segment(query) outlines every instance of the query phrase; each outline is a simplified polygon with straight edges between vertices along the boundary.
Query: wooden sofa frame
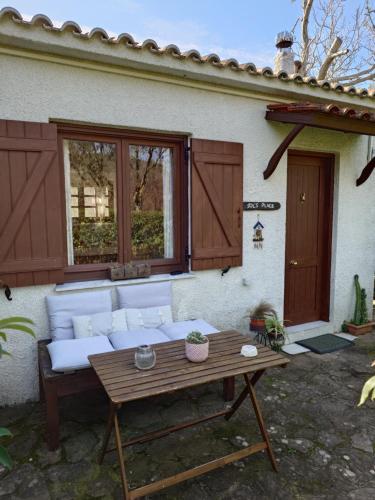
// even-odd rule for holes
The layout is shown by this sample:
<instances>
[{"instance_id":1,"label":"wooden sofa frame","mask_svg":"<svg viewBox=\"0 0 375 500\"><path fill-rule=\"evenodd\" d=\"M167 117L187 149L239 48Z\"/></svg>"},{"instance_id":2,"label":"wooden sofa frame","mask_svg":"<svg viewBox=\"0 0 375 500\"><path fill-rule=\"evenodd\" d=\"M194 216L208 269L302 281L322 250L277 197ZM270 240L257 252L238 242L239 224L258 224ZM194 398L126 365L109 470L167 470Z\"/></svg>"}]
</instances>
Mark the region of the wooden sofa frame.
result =
<instances>
[{"instance_id":1,"label":"wooden sofa frame","mask_svg":"<svg viewBox=\"0 0 375 500\"><path fill-rule=\"evenodd\" d=\"M39 389L41 402L45 402L46 408L46 419L47 423L46 438L48 449L52 451L57 449L60 443L59 434L59 399L63 397L72 395L95 389L100 390L104 390L97 376L92 368L81 369L73 372L62 373L53 371L47 346L51 339L38 340ZM223 380L223 396L225 401L230 401L234 399L235 385L235 377L230 377Z\"/></svg>"}]
</instances>

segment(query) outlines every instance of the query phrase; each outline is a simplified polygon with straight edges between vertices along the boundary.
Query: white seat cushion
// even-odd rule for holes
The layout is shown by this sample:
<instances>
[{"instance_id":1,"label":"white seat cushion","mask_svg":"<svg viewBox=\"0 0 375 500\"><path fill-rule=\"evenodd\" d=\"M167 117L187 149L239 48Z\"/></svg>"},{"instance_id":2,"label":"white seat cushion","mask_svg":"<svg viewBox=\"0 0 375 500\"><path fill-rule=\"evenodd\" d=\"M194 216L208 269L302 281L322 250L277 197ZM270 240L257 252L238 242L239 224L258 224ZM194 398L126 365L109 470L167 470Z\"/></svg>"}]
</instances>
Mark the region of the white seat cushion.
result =
<instances>
[{"instance_id":1,"label":"white seat cushion","mask_svg":"<svg viewBox=\"0 0 375 500\"><path fill-rule=\"evenodd\" d=\"M129 285L121 287L117 287L117 291L119 308L144 308L162 306L171 305L171 286L170 282L162 282L160 283L149 283L137 285Z\"/></svg>"},{"instance_id":2,"label":"white seat cushion","mask_svg":"<svg viewBox=\"0 0 375 500\"><path fill-rule=\"evenodd\" d=\"M109 352L113 352L114 350L107 336L99 336L87 338L54 341L47 345L51 360L53 371L63 372L80 369L89 367L90 365L88 358L89 355Z\"/></svg>"},{"instance_id":3,"label":"white seat cushion","mask_svg":"<svg viewBox=\"0 0 375 500\"><path fill-rule=\"evenodd\" d=\"M53 341L69 339L74 339L74 333L72 320L72 316L89 315L102 312L112 312L111 290L97 292L89 292L69 294L49 296L46 297L48 314L49 318L51 334Z\"/></svg>"},{"instance_id":4,"label":"white seat cushion","mask_svg":"<svg viewBox=\"0 0 375 500\"><path fill-rule=\"evenodd\" d=\"M166 342L170 340L164 333L157 329L147 328L149 329L131 330L120 332L116 332L110 335L109 338L113 346L116 350L136 347L142 345L151 345Z\"/></svg>"},{"instance_id":5,"label":"white seat cushion","mask_svg":"<svg viewBox=\"0 0 375 500\"><path fill-rule=\"evenodd\" d=\"M201 319L195 319L197 320L192 320L176 322L168 325L163 325L158 328L168 336L170 340L175 340L184 339L190 332L194 331L198 331L204 335L220 332L217 329L205 321Z\"/></svg>"},{"instance_id":6,"label":"white seat cushion","mask_svg":"<svg viewBox=\"0 0 375 500\"><path fill-rule=\"evenodd\" d=\"M116 331L124 331L128 329L126 317L126 309L120 309L115 311L97 313L92 315L74 316L72 319L74 331L74 338L83 338L101 335L108 335Z\"/></svg>"}]
</instances>

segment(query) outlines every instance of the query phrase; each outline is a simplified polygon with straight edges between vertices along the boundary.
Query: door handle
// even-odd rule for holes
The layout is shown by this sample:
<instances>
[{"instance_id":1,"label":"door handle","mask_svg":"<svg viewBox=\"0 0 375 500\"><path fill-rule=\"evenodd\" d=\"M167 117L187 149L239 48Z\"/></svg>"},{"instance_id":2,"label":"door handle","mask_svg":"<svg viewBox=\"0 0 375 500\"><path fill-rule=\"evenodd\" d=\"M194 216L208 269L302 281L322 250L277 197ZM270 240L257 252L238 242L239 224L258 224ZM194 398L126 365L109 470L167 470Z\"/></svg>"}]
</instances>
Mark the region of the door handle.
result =
<instances>
[{"instance_id":1,"label":"door handle","mask_svg":"<svg viewBox=\"0 0 375 500\"><path fill-rule=\"evenodd\" d=\"M298 262L295 260L290 260L289 264L294 266L298 265Z\"/></svg>"}]
</instances>

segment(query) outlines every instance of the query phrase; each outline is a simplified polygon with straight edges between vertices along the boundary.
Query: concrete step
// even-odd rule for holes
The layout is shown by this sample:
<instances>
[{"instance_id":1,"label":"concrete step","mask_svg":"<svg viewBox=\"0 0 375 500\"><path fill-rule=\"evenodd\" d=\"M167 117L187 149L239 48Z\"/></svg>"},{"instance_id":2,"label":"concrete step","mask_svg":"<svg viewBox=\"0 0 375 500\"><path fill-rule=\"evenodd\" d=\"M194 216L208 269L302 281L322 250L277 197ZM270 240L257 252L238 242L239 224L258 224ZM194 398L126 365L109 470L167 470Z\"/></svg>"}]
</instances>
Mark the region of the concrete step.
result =
<instances>
[{"instance_id":1,"label":"concrete step","mask_svg":"<svg viewBox=\"0 0 375 500\"><path fill-rule=\"evenodd\" d=\"M288 327L286 327L286 331L287 335L286 344L293 343L297 341L315 337L325 334L330 333L334 333L333 323L329 322L319 321Z\"/></svg>"}]
</instances>

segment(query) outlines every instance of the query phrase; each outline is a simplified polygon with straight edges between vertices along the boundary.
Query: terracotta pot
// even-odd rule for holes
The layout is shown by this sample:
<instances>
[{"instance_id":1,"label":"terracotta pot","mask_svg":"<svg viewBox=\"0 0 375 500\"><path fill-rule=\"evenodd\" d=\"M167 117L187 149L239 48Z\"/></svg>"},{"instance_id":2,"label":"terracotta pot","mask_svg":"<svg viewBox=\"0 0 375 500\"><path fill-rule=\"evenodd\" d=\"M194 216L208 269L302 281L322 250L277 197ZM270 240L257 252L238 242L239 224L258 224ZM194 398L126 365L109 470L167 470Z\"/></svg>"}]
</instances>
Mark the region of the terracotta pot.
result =
<instances>
[{"instance_id":1,"label":"terracotta pot","mask_svg":"<svg viewBox=\"0 0 375 500\"><path fill-rule=\"evenodd\" d=\"M209 351L209 342L207 339L207 342L203 344L195 344L185 341L185 353L188 360L192 362L201 362L205 361L208 357Z\"/></svg>"},{"instance_id":2,"label":"terracotta pot","mask_svg":"<svg viewBox=\"0 0 375 500\"><path fill-rule=\"evenodd\" d=\"M250 319L250 330L253 331L257 332L261 332L265 331L265 319L251 318Z\"/></svg>"},{"instance_id":3,"label":"terracotta pot","mask_svg":"<svg viewBox=\"0 0 375 500\"><path fill-rule=\"evenodd\" d=\"M349 333L356 336L362 335L371 332L373 328L374 324L373 322L371 322L361 325L354 325L356 324L347 323L347 328Z\"/></svg>"}]
</instances>

